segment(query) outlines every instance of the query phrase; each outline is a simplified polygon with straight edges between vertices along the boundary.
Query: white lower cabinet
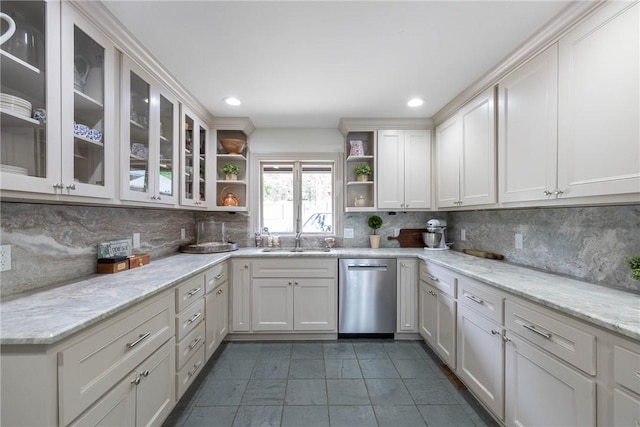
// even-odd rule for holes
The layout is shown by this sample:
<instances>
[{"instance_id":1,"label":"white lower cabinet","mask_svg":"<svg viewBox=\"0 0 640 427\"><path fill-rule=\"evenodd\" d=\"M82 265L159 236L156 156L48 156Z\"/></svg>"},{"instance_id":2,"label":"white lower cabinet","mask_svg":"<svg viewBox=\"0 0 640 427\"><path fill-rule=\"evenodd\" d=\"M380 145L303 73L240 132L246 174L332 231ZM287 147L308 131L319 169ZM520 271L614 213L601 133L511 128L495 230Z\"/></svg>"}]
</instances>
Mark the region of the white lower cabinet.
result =
<instances>
[{"instance_id":1,"label":"white lower cabinet","mask_svg":"<svg viewBox=\"0 0 640 427\"><path fill-rule=\"evenodd\" d=\"M231 261L231 317L231 332L249 332L251 329L251 263L249 260L239 259Z\"/></svg>"},{"instance_id":2,"label":"white lower cabinet","mask_svg":"<svg viewBox=\"0 0 640 427\"><path fill-rule=\"evenodd\" d=\"M206 360L210 358L228 333L228 282L226 281L217 287L210 293L205 296L206 328Z\"/></svg>"},{"instance_id":3,"label":"white lower cabinet","mask_svg":"<svg viewBox=\"0 0 640 427\"><path fill-rule=\"evenodd\" d=\"M616 388L613 393L613 426L617 427L640 426L640 399L629 394L621 390Z\"/></svg>"},{"instance_id":4,"label":"white lower cabinet","mask_svg":"<svg viewBox=\"0 0 640 427\"><path fill-rule=\"evenodd\" d=\"M510 340L506 346L506 426L567 426L584 427L596 425L596 382L536 347L527 343L525 340L514 334L507 334Z\"/></svg>"},{"instance_id":5,"label":"white lower cabinet","mask_svg":"<svg viewBox=\"0 0 640 427\"><path fill-rule=\"evenodd\" d=\"M414 259L397 259L397 266L398 283L397 294L397 311L398 315L397 324L397 332L418 332L418 261Z\"/></svg>"},{"instance_id":6,"label":"white lower cabinet","mask_svg":"<svg viewBox=\"0 0 640 427\"><path fill-rule=\"evenodd\" d=\"M420 281L420 294L419 303L421 312L420 319L420 334L425 340L438 354L449 367L455 368L456 364L456 303L453 297L428 284L426 281Z\"/></svg>"}]
</instances>

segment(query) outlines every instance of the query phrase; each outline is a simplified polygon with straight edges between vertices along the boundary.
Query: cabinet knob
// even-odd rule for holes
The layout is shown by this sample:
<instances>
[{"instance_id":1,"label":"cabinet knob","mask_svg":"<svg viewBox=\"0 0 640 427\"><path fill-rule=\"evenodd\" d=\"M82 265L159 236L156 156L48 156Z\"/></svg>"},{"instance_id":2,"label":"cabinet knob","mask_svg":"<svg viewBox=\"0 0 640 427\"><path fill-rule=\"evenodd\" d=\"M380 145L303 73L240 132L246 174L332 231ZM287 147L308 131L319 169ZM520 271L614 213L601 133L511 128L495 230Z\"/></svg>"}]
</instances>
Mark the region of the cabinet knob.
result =
<instances>
[{"instance_id":1,"label":"cabinet knob","mask_svg":"<svg viewBox=\"0 0 640 427\"><path fill-rule=\"evenodd\" d=\"M144 371L140 374L144 377L148 377L150 373L149 369Z\"/></svg>"},{"instance_id":2,"label":"cabinet knob","mask_svg":"<svg viewBox=\"0 0 640 427\"><path fill-rule=\"evenodd\" d=\"M293 283L297 286L299 286L299 283L296 281Z\"/></svg>"},{"instance_id":3,"label":"cabinet knob","mask_svg":"<svg viewBox=\"0 0 640 427\"><path fill-rule=\"evenodd\" d=\"M131 384L138 385L140 384L141 380L141 378L140 377L136 377L135 379L131 381Z\"/></svg>"},{"instance_id":4,"label":"cabinet knob","mask_svg":"<svg viewBox=\"0 0 640 427\"><path fill-rule=\"evenodd\" d=\"M292 284L291 280L290 282L289 280L288 285L291 286Z\"/></svg>"},{"instance_id":5,"label":"cabinet knob","mask_svg":"<svg viewBox=\"0 0 640 427\"><path fill-rule=\"evenodd\" d=\"M507 343L511 341L512 340L505 335L503 335L502 338L505 343Z\"/></svg>"},{"instance_id":6,"label":"cabinet knob","mask_svg":"<svg viewBox=\"0 0 640 427\"><path fill-rule=\"evenodd\" d=\"M156 196L156 200L160 201L161 199L161 197L160 196Z\"/></svg>"},{"instance_id":7,"label":"cabinet knob","mask_svg":"<svg viewBox=\"0 0 640 427\"><path fill-rule=\"evenodd\" d=\"M70 190L75 190L76 188L75 183L73 183L71 184L66 186L67 189Z\"/></svg>"},{"instance_id":8,"label":"cabinet knob","mask_svg":"<svg viewBox=\"0 0 640 427\"><path fill-rule=\"evenodd\" d=\"M406 204L405 207L408 208L409 208L409 204Z\"/></svg>"},{"instance_id":9,"label":"cabinet knob","mask_svg":"<svg viewBox=\"0 0 640 427\"><path fill-rule=\"evenodd\" d=\"M554 191L554 193L557 197L558 196L563 194L564 192L564 191L557 189Z\"/></svg>"},{"instance_id":10,"label":"cabinet knob","mask_svg":"<svg viewBox=\"0 0 640 427\"><path fill-rule=\"evenodd\" d=\"M546 196L549 196L553 194L553 193L547 190L544 190L543 194Z\"/></svg>"},{"instance_id":11,"label":"cabinet knob","mask_svg":"<svg viewBox=\"0 0 640 427\"><path fill-rule=\"evenodd\" d=\"M498 335L499 333L500 332L494 329L492 329L491 332L492 335Z\"/></svg>"},{"instance_id":12,"label":"cabinet knob","mask_svg":"<svg viewBox=\"0 0 640 427\"><path fill-rule=\"evenodd\" d=\"M65 186L61 183L57 183L52 186L56 189L63 189L64 187Z\"/></svg>"}]
</instances>

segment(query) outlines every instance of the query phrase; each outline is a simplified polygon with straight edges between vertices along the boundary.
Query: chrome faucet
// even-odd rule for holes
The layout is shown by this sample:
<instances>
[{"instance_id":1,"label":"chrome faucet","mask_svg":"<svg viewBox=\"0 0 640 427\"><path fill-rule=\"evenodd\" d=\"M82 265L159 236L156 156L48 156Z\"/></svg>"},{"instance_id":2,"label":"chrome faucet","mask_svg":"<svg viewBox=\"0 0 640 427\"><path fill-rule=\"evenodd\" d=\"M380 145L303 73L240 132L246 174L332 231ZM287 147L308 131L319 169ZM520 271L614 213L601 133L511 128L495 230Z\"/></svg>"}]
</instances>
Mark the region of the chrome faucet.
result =
<instances>
[{"instance_id":1,"label":"chrome faucet","mask_svg":"<svg viewBox=\"0 0 640 427\"><path fill-rule=\"evenodd\" d=\"M298 217L296 220L296 230L295 241L294 250L296 250L300 249L301 239L300 219L298 215Z\"/></svg>"}]
</instances>

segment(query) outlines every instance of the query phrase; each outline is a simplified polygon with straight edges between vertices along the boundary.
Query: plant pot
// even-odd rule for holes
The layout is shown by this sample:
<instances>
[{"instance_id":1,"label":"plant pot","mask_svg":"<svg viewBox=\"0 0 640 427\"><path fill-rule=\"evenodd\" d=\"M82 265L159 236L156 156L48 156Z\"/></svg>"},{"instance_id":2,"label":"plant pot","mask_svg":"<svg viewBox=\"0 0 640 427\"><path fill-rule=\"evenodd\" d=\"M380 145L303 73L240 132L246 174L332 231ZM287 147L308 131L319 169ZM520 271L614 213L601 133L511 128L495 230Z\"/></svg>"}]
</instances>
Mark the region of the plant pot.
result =
<instances>
[{"instance_id":1,"label":"plant pot","mask_svg":"<svg viewBox=\"0 0 640 427\"><path fill-rule=\"evenodd\" d=\"M238 179L238 175L236 174L226 174L225 177L226 180L236 181Z\"/></svg>"},{"instance_id":2,"label":"plant pot","mask_svg":"<svg viewBox=\"0 0 640 427\"><path fill-rule=\"evenodd\" d=\"M360 182L364 182L368 181L368 175L362 174L361 175L357 175L356 179Z\"/></svg>"},{"instance_id":3,"label":"plant pot","mask_svg":"<svg viewBox=\"0 0 640 427\"><path fill-rule=\"evenodd\" d=\"M380 244L380 240L381 236L379 235L369 235L370 239L370 244L372 249L378 249Z\"/></svg>"}]
</instances>

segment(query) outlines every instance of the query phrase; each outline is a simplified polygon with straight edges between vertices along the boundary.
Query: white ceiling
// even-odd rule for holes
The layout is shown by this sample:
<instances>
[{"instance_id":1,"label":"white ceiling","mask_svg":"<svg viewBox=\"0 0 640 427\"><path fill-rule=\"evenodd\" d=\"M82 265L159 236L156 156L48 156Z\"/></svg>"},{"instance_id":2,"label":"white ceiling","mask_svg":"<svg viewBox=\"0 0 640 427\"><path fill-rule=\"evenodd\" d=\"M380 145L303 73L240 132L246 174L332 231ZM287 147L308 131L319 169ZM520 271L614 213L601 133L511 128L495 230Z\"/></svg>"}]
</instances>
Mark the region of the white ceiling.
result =
<instances>
[{"instance_id":1,"label":"white ceiling","mask_svg":"<svg viewBox=\"0 0 640 427\"><path fill-rule=\"evenodd\" d=\"M113 1L102 1L116 16L187 89L215 116L249 116L258 128L273 127L336 128L340 117L381 118L431 117L449 101L504 57L559 11L568 1L207 1ZM418 96L427 100L422 107L410 108L405 105L409 99ZM243 103L240 107L227 106L222 99L231 95L239 97Z\"/></svg>"}]
</instances>

